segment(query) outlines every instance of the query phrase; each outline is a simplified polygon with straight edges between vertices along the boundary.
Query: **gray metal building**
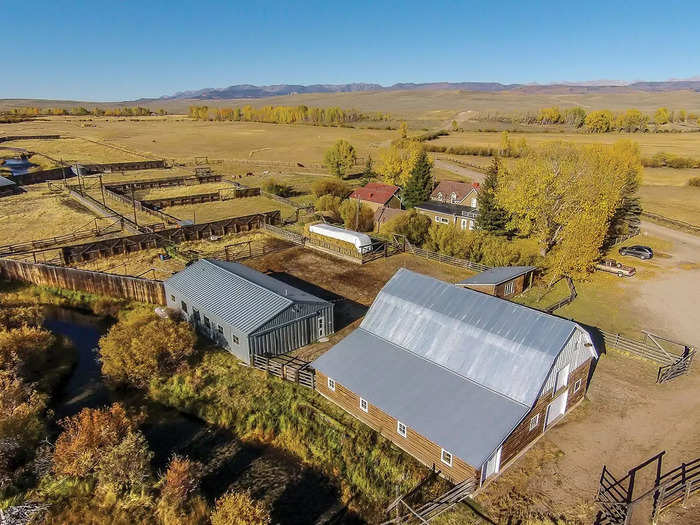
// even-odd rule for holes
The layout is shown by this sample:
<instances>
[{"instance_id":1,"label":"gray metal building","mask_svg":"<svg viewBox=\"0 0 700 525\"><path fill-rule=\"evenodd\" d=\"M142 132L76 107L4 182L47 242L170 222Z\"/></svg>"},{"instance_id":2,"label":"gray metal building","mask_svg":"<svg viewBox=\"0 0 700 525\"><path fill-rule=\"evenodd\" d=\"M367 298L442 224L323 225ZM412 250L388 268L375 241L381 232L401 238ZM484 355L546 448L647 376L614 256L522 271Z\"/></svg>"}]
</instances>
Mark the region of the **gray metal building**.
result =
<instances>
[{"instance_id":1,"label":"gray metal building","mask_svg":"<svg viewBox=\"0 0 700 525\"><path fill-rule=\"evenodd\" d=\"M314 342L334 332L333 304L241 264L210 259L201 259L164 282L167 306L180 312L202 333L218 343L244 362L250 364L252 354L279 355Z\"/></svg>"}]
</instances>

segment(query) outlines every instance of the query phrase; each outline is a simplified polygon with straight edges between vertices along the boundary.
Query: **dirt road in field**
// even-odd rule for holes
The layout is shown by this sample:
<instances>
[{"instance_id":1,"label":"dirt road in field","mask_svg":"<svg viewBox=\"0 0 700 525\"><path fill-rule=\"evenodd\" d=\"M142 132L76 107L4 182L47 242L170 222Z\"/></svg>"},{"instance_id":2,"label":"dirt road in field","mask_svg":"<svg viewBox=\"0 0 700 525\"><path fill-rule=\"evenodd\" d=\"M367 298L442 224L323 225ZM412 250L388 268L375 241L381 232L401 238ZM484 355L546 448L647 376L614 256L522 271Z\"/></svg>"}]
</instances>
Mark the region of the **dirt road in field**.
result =
<instances>
[{"instance_id":1,"label":"dirt road in field","mask_svg":"<svg viewBox=\"0 0 700 525\"><path fill-rule=\"evenodd\" d=\"M643 237L647 235L671 242L673 246L666 256L655 257L654 261L659 269L651 280L640 280L635 287L633 303L635 307L643 311L650 320L650 329L659 331L663 334L700 347L700 310L697 305L700 298L700 237L671 229L649 222L642 222L642 235L639 242L643 245Z\"/></svg>"},{"instance_id":2,"label":"dirt road in field","mask_svg":"<svg viewBox=\"0 0 700 525\"><path fill-rule=\"evenodd\" d=\"M474 182L483 183L485 176L485 174L470 168L464 167L454 162L448 160L435 158L434 163L435 167L449 171L455 174L469 179Z\"/></svg>"}]
</instances>

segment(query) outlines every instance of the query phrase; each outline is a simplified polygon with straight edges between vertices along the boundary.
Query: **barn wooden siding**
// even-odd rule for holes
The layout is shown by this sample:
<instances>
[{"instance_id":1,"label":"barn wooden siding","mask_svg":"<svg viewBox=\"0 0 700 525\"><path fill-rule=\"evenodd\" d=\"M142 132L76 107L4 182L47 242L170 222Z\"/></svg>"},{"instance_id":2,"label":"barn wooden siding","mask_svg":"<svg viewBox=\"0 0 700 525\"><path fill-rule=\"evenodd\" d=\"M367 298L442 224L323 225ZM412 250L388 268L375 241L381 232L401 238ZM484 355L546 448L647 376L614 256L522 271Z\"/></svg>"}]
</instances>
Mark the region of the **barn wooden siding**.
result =
<instances>
[{"instance_id":1,"label":"barn wooden siding","mask_svg":"<svg viewBox=\"0 0 700 525\"><path fill-rule=\"evenodd\" d=\"M405 438L397 433L397 420L390 416L374 405L368 400L368 410L366 414L359 406L360 396L349 390L339 383L335 382L335 391L331 391L328 387L327 377L316 369L316 390L325 397L338 405L353 416L369 426L394 443L410 455L428 467L436 466L445 478L455 483L461 482L468 479L479 481L480 471L474 468L459 458L453 455L453 463L452 468L441 461L442 448L425 437L416 432L407 425L407 437Z\"/></svg>"},{"instance_id":2,"label":"barn wooden siding","mask_svg":"<svg viewBox=\"0 0 700 525\"><path fill-rule=\"evenodd\" d=\"M154 304L165 305L165 294L162 281L105 273L41 264L36 264L4 259L0 259L0 274L4 279L24 281L41 286L45 286L85 292L93 294Z\"/></svg>"},{"instance_id":3,"label":"barn wooden siding","mask_svg":"<svg viewBox=\"0 0 700 525\"><path fill-rule=\"evenodd\" d=\"M231 233L243 232L261 228L265 224L281 224L281 214L279 210L272 211L193 225L189 225L148 233L139 234L117 238L100 240L61 248L61 260L66 264L81 262L149 249L158 248L193 240L205 239L211 236L220 236Z\"/></svg>"},{"instance_id":4,"label":"barn wooden siding","mask_svg":"<svg viewBox=\"0 0 700 525\"><path fill-rule=\"evenodd\" d=\"M589 357L586 361L570 373L567 385L556 392L552 392L551 387L541 395L532 410L527 414L523 420L512 432L502 446L501 459L501 470L534 440L544 433L547 406L568 388L569 392L565 414L582 399L585 394L586 390L590 366L593 359ZM538 426L532 430L529 429L530 421L539 414ZM574 385L578 379L581 379L581 387L577 392L573 393Z\"/></svg>"}]
</instances>

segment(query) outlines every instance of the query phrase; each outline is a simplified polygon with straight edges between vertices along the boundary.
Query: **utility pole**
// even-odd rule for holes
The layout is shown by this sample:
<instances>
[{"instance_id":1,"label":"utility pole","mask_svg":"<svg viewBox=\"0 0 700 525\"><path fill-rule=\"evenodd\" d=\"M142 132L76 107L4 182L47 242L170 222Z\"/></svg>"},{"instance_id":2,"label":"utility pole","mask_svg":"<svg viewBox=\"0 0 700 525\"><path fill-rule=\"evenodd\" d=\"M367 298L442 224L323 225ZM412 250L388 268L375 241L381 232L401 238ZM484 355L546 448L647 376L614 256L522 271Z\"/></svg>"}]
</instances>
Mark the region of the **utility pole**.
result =
<instances>
[{"instance_id":1,"label":"utility pole","mask_svg":"<svg viewBox=\"0 0 700 525\"><path fill-rule=\"evenodd\" d=\"M356 215L356 220L355 231L358 231L359 227L359 221L360 205L360 201L359 194L357 194L357 199L356 197L357 202Z\"/></svg>"},{"instance_id":2,"label":"utility pole","mask_svg":"<svg viewBox=\"0 0 700 525\"><path fill-rule=\"evenodd\" d=\"M131 193L133 208L134 217L134 221L137 227L138 227L137 215L136 210L136 203L134 195L134 186L135 185L131 184Z\"/></svg>"},{"instance_id":3,"label":"utility pole","mask_svg":"<svg viewBox=\"0 0 700 525\"><path fill-rule=\"evenodd\" d=\"M102 177L102 173L100 173L99 178L103 204L106 208L104 189Z\"/></svg>"}]
</instances>

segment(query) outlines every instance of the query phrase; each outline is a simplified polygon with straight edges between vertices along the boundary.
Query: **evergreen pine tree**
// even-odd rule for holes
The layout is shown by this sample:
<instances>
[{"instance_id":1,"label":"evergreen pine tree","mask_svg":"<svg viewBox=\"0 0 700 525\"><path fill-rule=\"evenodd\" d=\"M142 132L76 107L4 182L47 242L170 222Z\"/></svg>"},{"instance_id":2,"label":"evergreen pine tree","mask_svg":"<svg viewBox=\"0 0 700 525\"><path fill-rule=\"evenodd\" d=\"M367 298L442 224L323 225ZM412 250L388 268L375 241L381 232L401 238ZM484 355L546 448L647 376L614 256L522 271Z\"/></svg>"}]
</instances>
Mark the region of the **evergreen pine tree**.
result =
<instances>
[{"instance_id":1,"label":"evergreen pine tree","mask_svg":"<svg viewBox=\"0 0 700 525\"><path fill-rule=\"evenodd\" d=\"M478 209L477 224L478 228L499 235L503 235L507 233L506 226L509 220L507 212L497 205L495 198L498 184L498 176L500 168L500 163L498 158L494 158L487 171L485 179L478 192Z\"/></svg>"},{"instance_id":2,"label":"evergreen pine tree","mask_svg":"<svg viewBox=\"0 0 700 525\"><path fill-rule=\"evenodd\" d=\"M433 181L431 173L432 165L425 150L421 150L416 159L404 189L403 194L403 204L408 209L412 208L416 205L428 200L433 188Z\"/></svg>"}]
</instances>

